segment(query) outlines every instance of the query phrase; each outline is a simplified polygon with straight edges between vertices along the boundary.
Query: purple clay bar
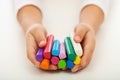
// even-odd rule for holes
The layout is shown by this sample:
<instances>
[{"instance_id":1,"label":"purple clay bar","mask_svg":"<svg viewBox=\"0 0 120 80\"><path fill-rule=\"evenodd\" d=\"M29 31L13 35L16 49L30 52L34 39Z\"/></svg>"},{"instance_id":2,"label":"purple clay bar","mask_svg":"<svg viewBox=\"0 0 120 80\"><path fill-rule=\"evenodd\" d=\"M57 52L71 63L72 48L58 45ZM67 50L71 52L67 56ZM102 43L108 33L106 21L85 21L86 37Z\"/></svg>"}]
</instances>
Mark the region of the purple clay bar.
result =
<instances>
[{"instance_id":1,"label":"purple clay bar","mask_svg":"<svg viewBox=\"0 0 120 80\"><path fill-rule=\"evenodd\" d=\"M40 62L43 60L43 56L44 48L39 48L39 49L36 55L36 60Z\"/></svg>"}]
</instances>

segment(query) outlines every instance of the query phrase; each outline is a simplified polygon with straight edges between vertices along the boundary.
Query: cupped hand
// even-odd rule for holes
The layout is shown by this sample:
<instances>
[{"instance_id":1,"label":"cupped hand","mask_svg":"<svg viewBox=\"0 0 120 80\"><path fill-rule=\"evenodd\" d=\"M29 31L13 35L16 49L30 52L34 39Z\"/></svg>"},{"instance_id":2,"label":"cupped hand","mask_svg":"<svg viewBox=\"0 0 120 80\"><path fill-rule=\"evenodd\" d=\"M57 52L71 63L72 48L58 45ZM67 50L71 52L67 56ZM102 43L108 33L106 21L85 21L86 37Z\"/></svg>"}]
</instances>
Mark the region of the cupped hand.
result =
<instances>
[{"instance_id":1,"label":"cupped hand","mask_svg":"<svg viewBox=\"0 0 120 80\"><path fill-rule=\"evenodd\" d=\"M83 54L81 58L81 61L79 65L75 65L74 68L71 69L71 72L78 72L76 71L80 70L84 68L89 64L92 57L93 52L95 47L95 33L94 29L90 26L83 24L78 24L75 28L74 41L77 43L81 43L82 44Z\"/></svg>"},{"instance_id":2,"label":"cupped hand","mask_svg":"<svg viewBox=\"0 0 120 80\"><path fill-rule=\"evenodd\" d=\"M40 24L35 24L29 28L28 29L26 33L26 42L27 56L30 61L36 66L39 68L40 68L40 62L37 61L35 57L39 47L43 47L47 44L46 43L47 32L44 26ZM57 70L57 66L55 66L51 64L50 65L50 66L48 70Z\"/></svg>"}]
</instances>

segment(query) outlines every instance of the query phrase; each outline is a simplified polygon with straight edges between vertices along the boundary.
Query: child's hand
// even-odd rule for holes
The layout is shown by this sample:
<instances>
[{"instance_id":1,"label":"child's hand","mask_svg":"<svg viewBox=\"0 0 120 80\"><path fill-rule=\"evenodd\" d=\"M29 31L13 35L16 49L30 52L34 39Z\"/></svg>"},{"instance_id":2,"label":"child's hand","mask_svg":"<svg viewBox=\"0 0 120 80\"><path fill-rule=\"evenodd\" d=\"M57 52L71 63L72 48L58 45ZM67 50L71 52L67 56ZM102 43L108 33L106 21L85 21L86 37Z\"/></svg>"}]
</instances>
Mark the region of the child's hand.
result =
<instances>
[{"instance_id":1,"label":"child's hand","mask_svg":"<svg viewBox=\"0 0 120 80\"><path fill-rule=\"evenodd\" d=\"M35 56L37 52L39 47L44 47L46 44L46 39L47 33L45 28L40 24L35 24L29 28L26 33L26 41L27 45L26 43L27 51L27 56L30 61L36 66L39 68L40 68L40 62L37 61L35 57ZM50 69L55 70L58 68L55 66L50 65Z\"/></svg>"},{"instance_id":2,"label":"child's hand","mask_svg":"<svg viewBox=\"0 0 120 80\"><path fill-rule=\"evenodd\" d=\"M95 32L92 27L89 26L84 24L81 24L77 25L75 29L75 33L74 38L75 42L80 43L81 42L82 43L83 53L83 54L80 65L74 65L76 66L72 69L70 70L73 72L75 72L84 68L88 65L91 59L95 46Z\"/></svg>"}]
</instances>

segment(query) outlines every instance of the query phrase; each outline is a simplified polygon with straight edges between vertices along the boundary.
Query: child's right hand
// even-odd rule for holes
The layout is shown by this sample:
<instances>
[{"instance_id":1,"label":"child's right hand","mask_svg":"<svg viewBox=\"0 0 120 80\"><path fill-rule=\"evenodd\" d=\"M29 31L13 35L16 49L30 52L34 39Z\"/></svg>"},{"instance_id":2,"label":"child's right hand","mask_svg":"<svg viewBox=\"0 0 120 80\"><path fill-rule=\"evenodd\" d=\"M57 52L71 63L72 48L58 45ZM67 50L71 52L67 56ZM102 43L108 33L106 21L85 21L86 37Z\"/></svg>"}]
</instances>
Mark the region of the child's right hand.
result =
<instances>
[{"instance_id":1,"label":"child's right hand","mask_svg":"<svg viewBox=\"0 0 120 80\"><path fill-rule=\"evenodd\" d=\"M36 66L39 68L40 68L40 62L37 61L35 57L35 56L37 52L39 47L44 47L46 44L46 40L47 32L45 28L44 29L43 25L39 24L35 24L33 25L29 28L28 29L26 33L26 41L27 55L28 59ZM50 70L55 70L58 68L56 66L50 65L49 71Z\"/></svg>"}]
</instances>

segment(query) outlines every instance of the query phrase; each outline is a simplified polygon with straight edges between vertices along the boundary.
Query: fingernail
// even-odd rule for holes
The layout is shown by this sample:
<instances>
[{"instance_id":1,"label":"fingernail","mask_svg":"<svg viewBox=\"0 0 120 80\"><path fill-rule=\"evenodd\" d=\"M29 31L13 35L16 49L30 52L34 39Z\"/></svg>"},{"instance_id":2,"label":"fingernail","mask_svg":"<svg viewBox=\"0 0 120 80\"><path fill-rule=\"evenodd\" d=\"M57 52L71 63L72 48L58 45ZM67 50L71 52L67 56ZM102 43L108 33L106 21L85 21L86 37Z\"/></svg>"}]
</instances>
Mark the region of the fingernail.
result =
<instances>
[{"instance_id":1,"label":"fingernail","mask_svg":"<svg viewBox=\"0 0 120 80\"><path fill-rule=\"evenodd\" d=\"M80 42L81 40L80 36L75 36L74 39L75 41Z\"/></svg>"},{"instance_id":2,"label":"fingernail","mask_svg":"<svg viewBox=\"0 0 120 80\"><path fill-rule=\"evenodd\" d=\"M40 41L39 46L40 47L44 47L46 43L46 41L42 40L44 41Z\"/></svg>"},{"instance_id":3,"label":"fingernail","mask_svg":"<svg viewBox=\"0 0 120 80\"><path fill-rule=\"evenodd\" d=\"M71 71L73 72L77 72L78 70L78 68L75 68Z\"/></svg>"},{"instance_id":4,"label":"fingernail","mask_svg":"<svg viewBox=\"0 0 120 80\"><path fill-rule=\"evenodd\" d=\"M78 67L77 69L76 67L75 72L78 71Z\"/></svg>"}]
</instances>

